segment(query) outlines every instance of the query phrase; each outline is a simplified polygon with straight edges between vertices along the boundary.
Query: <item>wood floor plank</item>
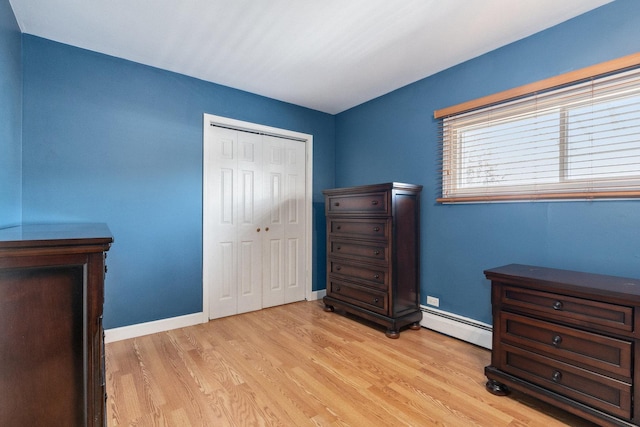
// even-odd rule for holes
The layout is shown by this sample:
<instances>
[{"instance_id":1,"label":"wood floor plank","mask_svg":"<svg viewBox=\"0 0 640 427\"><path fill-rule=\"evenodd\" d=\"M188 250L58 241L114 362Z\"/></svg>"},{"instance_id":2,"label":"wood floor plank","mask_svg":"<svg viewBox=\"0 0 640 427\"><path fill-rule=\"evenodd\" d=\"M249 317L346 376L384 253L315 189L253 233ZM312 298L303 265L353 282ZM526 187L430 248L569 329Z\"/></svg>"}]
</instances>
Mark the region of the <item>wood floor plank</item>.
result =
<instances>
[{"instance_id":1,"label":"wood floor plank","mask_svg":"<svg viewBox=\"0 0 640 427\"><path fill-rule=\"evenodd\" d=\"M208 426L223 427L268 426L296 427L331 426L339 427L384 426L573 427L593 427L593 424L532 398L516 393L509 397L494 396L486 391L483 370L490 360L490 351L425 329L403 331L398 340L386 339L383 328L354 317L324 312L321 301L296 303L214 320L204 324L106 344L107 410L109 426Z\"/></svg>"}]
</instances>

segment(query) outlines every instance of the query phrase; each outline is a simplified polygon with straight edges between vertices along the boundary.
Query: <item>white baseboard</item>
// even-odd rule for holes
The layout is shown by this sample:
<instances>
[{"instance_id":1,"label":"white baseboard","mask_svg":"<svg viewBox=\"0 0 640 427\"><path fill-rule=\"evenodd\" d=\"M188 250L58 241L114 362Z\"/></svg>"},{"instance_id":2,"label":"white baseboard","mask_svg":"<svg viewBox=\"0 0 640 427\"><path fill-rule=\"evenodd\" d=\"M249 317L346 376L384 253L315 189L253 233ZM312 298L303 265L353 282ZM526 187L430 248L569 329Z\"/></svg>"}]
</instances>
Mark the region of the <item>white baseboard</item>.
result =
<instances>
[{"instance_id":1,"label":"white baseboard","mask_svg":"<svg viewBox=\"0 0 640 427\"><path fill-rule=\"evenodd\" d=\"M421 326L488 349L492 348L492 329L491 325L451 313L425 306L421 306L424 318L420 321ZM194 325L207 322L205 315L201 312L187 315L105 330L105 343L113 342ZM327 294L325 290L313 291L307 300L319 300Z\"/></svg>"},{"instance_id":2,"label":"white baseboard","mask_svg":"<svg viewBox=\"0 0 640 427\"><path fill-rule=\"evenodd\" d=\"M423 313L423 318L420 324L424 327L453 337L488 349L492 349L492 325L430 307L421 305L421 309Z\"/></svg>"},{"instance_id":3,"label":"white baseboard","mask_svg":"<svg viewBox=\"0 0 640 427\"><path fill-rule=\"evenodd\" d=\"M180 316L127 326L105 330L105 343L123 340L151 334L194 325L207 322L202 312Z\"/></svg>"},{"instance_id":4,"label":"white baseboard","mask_svg":"<svg viewBox=\"0 0 640 427\"><path fill-rule=\"evenodd\" d=\"M311 301L318 300L322 299L326 294L326 288L325 290L313 291L311 293L307 299L307 300Z\"/></svg>"},{"instance_id":5,"label":"white baseboard","mask_svg":"<svg viewBox=\"0 0 640 427\"><path fill-rule=\"evenodd\" d=\"M151 334L208 322L203 312L191 314L149 322L105 330L105 343L123 340ZM326 294L326 290L312 291L308 299L310 301L322 299Z\"/></svg>"}]
</instances>

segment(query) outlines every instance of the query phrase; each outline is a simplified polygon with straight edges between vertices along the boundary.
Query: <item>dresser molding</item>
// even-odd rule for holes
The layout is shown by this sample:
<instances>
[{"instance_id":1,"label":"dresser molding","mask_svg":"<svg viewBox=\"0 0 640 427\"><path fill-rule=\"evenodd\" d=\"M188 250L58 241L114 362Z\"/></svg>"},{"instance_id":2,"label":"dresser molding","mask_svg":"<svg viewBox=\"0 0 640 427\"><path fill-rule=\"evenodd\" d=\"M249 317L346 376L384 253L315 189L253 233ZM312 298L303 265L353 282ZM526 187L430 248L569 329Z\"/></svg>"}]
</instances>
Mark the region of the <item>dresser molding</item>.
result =
<instances>
[{"instance_id":1,"label":"dresser molding","mask_svg":"<svg viewBox=\"0 0 640 427\"><path fill-rule=\"evenodd\" d=\"M485 276L492 282L493 336L491 364L484 369L488 379L487 390L496 395L508 395L511 389L523 392L601 425L610 426L639 426L640 417L638 385L640 381L640 280L636 279L522 265L513 264L485 271Z\"/></svg>"},{"instance_id":2,"label":"dresser molding","mask_svg":"<svg viewBox=\"0 0 640 427\"><path fill-rule=\"evenodd\" d=\"M338 310L353 314L386 327L386 337L398 338L401 329L408 326L412 329L420 329L422 314L419 304L420 193L423 186L395 182L391 183L325 190L325 211L327 219L327 294L323 299L326 311Z\"/></svg>"}]
</instances>

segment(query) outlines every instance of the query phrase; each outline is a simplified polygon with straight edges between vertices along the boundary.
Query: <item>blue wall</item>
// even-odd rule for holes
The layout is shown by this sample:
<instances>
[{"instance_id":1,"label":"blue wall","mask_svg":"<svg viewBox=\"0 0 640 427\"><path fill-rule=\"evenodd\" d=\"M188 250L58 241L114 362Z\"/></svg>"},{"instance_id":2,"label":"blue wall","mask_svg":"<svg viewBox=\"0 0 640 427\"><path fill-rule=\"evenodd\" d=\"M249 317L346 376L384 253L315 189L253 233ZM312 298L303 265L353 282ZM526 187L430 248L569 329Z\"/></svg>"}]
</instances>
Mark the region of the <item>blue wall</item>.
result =
<instances>
[{"instance_id":1,"label":"blue wall","mask_svg":"<svg viewBox=\"0 0 640 427\"><path fill-rule=\"evenodd\" d=\"M21 169L22 137L22 48L21 34L14 15L8 0L0 0L0 228L19 224L21 220L22 173Z\"/></svg>"},{"instance_id":2,"label":"blue wall","mask_svg":"<svg viewBox=\"0 0 640 427\"><path fill-rule=\"evenodd\" d=\"M509 203L446 206L435 204L437 182L437 124L433 117L434 110L635 52L640 51L640 1L620 0L560 25L447 70L352 109L336 117L191 78L26 35L21 38L7 0L0 2L0 225L28 222L92 221L108 223L117 239L107 259L110 267L106 285L105 326L111 328L201 311L201 271L202 113L209 113L314 134L314 289L325 288L323 188L393 181L423 184L422 251L422 301L429 295L440 297L441 309L490 323L489 285L482 275L482 269L515 262L640 277L640 212L635 201Z\"/></svg>"},{"instance_id":3,"label":"blue wall","mask_svg":"<svg viewBox=\"0 0 640 427\"><path fill-rule=\"evenodd\" d=\"M334 116L131 62L65 45L29 35L23 35L24 59L23 222L106 222L116 238L108 258L109 269L105 293L105 328L112 328L202 311L202 134L203 112L310 134L314 137L314 220L324 227L321 189L334 186ZM314 246L313 288L324 288L324 228L315 228L314 234L321 233Z\"/></svg>"},{"instance_id":4,"label":"blue wall","mask_svg":"<svg viewBox=\"0 0 640 427\"><path fill-rule=\"evenodd\" d=\"M424 185L422 207L421 300L426 304L426 295L439 296L441 309L491 324L490 285L482 273L484 269L511 263L522 263L625 276L640 277L640 201L628 201L508 203L456 205L439 205L435 203L439 178L437 167L438 150L437 123L433 118L434 110L640 51L640 2L633 0L619 0L552 28L429 77L340 114L336 117L336 185L347 186L379 182L400 181Z\"/></svg>"}]
</instances>

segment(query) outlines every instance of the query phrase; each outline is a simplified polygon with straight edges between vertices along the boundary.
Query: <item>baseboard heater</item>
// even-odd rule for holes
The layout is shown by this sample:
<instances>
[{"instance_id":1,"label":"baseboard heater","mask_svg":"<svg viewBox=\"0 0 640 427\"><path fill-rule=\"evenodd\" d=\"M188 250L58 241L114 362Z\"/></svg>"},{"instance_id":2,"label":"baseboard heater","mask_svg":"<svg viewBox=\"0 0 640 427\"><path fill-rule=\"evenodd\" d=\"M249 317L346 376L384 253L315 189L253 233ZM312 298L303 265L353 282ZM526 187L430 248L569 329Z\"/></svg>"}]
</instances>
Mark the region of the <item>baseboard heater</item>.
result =
<instances>
[{"instance_id":1,"label":"baseboard heater","mask_svg":"<svg viewBox=\"0 0 640 427\"><path fill-rule=\"evenodd\" d=\"M492 345L492 325L481 322L476 320L423 305L420 306L423 313L423 318L420 324L424 327L485 348L491 349Z\"/></svg>"}]
</instances>

